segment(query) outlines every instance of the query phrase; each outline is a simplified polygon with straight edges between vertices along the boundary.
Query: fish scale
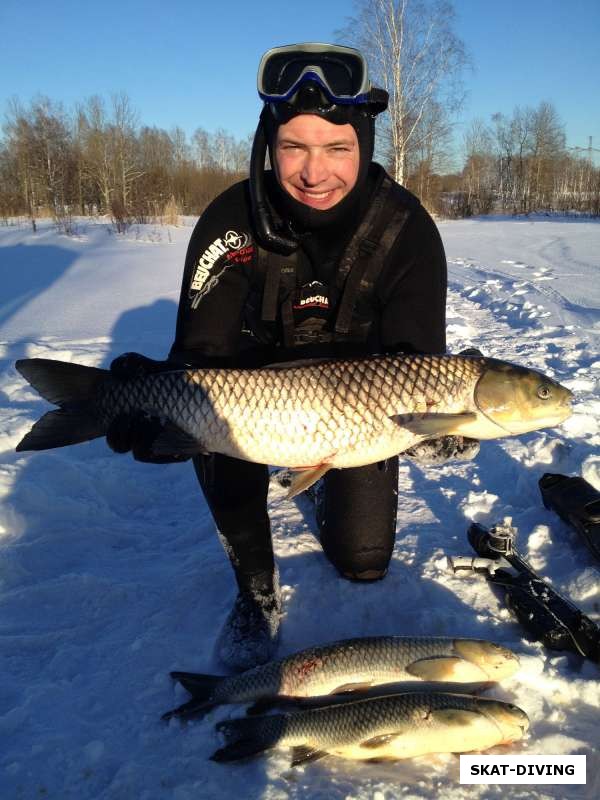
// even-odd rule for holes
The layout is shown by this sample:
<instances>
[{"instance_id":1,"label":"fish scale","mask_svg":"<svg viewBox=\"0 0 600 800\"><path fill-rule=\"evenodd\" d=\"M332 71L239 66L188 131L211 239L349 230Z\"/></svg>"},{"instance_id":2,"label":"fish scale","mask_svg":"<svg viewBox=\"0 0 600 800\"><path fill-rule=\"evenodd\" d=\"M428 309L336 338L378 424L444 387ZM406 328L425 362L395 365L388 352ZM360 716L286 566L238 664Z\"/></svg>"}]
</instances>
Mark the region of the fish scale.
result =
<instances>
[{"instance_id":1,"label":"fish scale","mask_svg":"<svg viewBox=\"0 0 600 800\"><path fill-rule=\"evenodd\" d=\"M364 450L372 462L407 448L419 438L391 422L390 417L398 414L430 411L440 404L456 404L463 409L483 368L484 360L426 356L412 356L319 362L315 364L254 370L220 369L173 371L124 382L109 380L99 408L107 422L118 413L140 408L164 416L199 442L205 449L276 466L308 466L326 461L334 466L351 466L364 462Z\"/></svg>"},{"instance_id":2,"label":"fish scale","mask_svg":"<svg viewBox=\"0 0 600 800\"><path fill-rule=\"evenodd\" d=\"M430 712L450 708L466 711L479 712L490 701L470 696L440 693L415 693L364 700L357 700L342 705L297 712L286 715L281 744L300 744L307 741L315 741L324 749L365 740L398 728L399 724L408 725L416 729L433 727L436 723Z\"/></svg>"},{"instance_id":3,"label":"fish scale","mask_svg":"<svg viewBox=\"0 0 600 800\"><path fill-rule=\"evenodd\" d=\"M517 669L518 660L509 650L493 643L477 640L436 637L379 636L354 638L308 648L284 658L255 667L243 673L222 678L204 699L211 704L244 702L260 698L277 696L306 697L329 694L343 686L381 684L414 679L419 673L406 669L428 661L434 668L439 665L439 673L432 678L443 680L446 667L445 658L454 659L466 670L470 670L468 680L495 680ZM461 680L461 676L453 672L452 679Z\"/></svg>"},{"instance_id":4,"label":"fish scale","mask_svg":"<svg viewBox=\"0 0 600 800\"><path fill-rule=\"evenodd\" d=\"M18 360L16 367L45 398L61 407L43 416L17 446L17 450L40 450L77 443L105 435L116 415L141 411L164 420L164 428L151 444L155 455L192 455L199 452L214 452L257 463L306 471L291 482L290 496L304 489L330 468L348 468L374 463L402 453L423 439L457 434L478 439L501 438L559 424L571 414L571 392L537 371L485 357L438 355L397 355L365 358L300 362L257 369L197 369L161 370L123 380L104 370L45 359Z\"/></svg>"},{"instance_id":5,"label":"fish scale","mask_svg":"<svg viewBox=\"0 0 600 800\"><path fill-rule=\"evenodd\" d=\"M510 704L489 698L476 698L466 695L441 692L416 692L358 700L299 712L225 721L215 726L225 739L226 746L211 756L216 761L234 760L280 746L298 748L292 763L313 760L329 753L348 758L362 759L403 758L437 752L463 752L486 749L494 745L519 740L530 726L524 710Z\"/></svg>"}]
</instances>

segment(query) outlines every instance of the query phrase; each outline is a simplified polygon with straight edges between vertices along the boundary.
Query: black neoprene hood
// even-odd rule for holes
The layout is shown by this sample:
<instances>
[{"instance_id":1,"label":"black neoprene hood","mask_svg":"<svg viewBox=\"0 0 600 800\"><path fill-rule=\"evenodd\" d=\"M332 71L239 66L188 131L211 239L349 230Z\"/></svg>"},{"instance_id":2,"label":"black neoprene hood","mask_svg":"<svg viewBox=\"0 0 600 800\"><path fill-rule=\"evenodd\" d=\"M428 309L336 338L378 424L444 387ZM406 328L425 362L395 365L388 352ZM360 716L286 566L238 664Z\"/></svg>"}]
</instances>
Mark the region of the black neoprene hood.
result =
<instances>
[{"instance_id":1,"label":"black neoprene hood","mask_svg":"<svg viewBox=\"0 0 600 800\"><path fill-rule=\"evenodd\" d=\"M300 244L297 232L320 229L338 223L355 208L365 188L369 166L373 158L375 131L375 116L387 107L387 93L377 90L382 93L377 102L351 105L334 105L326 98L318 85L309 82L304 84L289 102L265 103L262 111L253 149L250 173L250 190L256 228L259 236L268 248L280 253L291 252ZM264 158L268 148L271 164L275 164L275 143L279 127L300 114L316 115L333 124L351 124L356 133L359 146L360 159L358 176L355 186L340 202L330 209L320 211L296 200L277 183L273 196L267 198L264 181ZM276 230L267 200L271 203L285 220L285 230Z\"/></svg>"},{"instance_id":2,"label":"black neoprene hood","mask_svg":"<svg viewBox=\"0 0 600 800\"><path fill-rule=\"evenodd\" d=\"M386 91L373 86L369 80L367 63L359 51L340 45L330 45L313 42L270 49L261 59L257 81L259 94L265 102L255 136L252 150L249 181L251 209L258 241L267 249L285 255L293 252L300 246L300 233L326 227L331 223L345 221L345 214L356 209L361 193L366 187L367 175L374 151L375 117L387 108L389 97ZM278 127L301 114L316 115L335 125L352 124L357 136L360 159L357 181L351 191L331 209L317 210L295 200L277 181L268 194L265 185L265 157L268 149L272 166L276 165L274 153Z\"/></svg>"}]
</instances>

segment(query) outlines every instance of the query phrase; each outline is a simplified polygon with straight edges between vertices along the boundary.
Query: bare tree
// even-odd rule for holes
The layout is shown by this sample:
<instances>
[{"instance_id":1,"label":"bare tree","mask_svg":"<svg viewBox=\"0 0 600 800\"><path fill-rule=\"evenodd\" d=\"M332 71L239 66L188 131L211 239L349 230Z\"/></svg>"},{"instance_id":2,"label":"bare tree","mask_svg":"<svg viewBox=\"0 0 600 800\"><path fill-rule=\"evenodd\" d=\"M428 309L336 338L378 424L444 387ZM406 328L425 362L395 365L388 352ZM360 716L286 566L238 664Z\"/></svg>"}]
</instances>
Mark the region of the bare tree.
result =
<instances>
[{"instance_id":1,"label":"bare tree","mask_svg":"<svg viewBox=\"0 0 600 800\"><path fill-rule=\"evenodd\" d=\"M536 207L552 208L556 187L556 173L560 162L564 154L566 141L564 127L554 106L548 102L542 102L532 113L530 176L531 195Z\"/></svg>"},{"instance_id":2,"label":"bare tree","mask_svg":"<svg viewBox=\"0 0 600 800\"><path fill-rule=\"evenodd\" d=\"M6 146L12 162L12 167L17 181L18 193L35 230L35 217L37 213L37 190L34 161L35 157L35 149L34 138L31 124L27 114L16 97L12 98L9 103L6 121L4 125L4 131L6 139Z\"/></svg>"},{"instance_id":3,"label":"bare tree","mask_svg":"<svg viewBox=\"0 0 600 800\"><path fill-rule=\"evenodd\" d=\"M136 179L143 175L143 170L140 165L137 148L136 134L137 116L126 93L120 93L112 96L113 116L111 128L113 147L113 155L120 197L119 198L124 210L128 210L132 186Z\"/></svg>"},{"instance_id":4,"label":"bare tree","mask_svg":"<svg viewBox=\"0 0 600 800\"><path fill-rule=\"evenodd\" d=\"M435 104L448 117L460 109L463 99L460 81L461 72L468 62L464 45L453 31L454 11L452 4L444 0L355 0L355 15L337 35L340 41L357 46L367 57L373 78L390 94L389 115L386 121L381 123L380 132L384 143L383 152L388 156L392 175L400 184L406 180L410 158L425 145L430 151L436 147L436 134L427 124L427 120L439 119L439 114L431 114Z\"/></svg>"},{"instance_id":5,"label":"bare tree","mask_svg":"<svg viewBox=\"0 0 600 800\"><path fill-rule=\"evenodd\" d=\"M105 211L110 211L113 192L115 187L116 179L110 138L108 134L108 124L106 110L103 100L96 95L87 100L84 106L80 109L78 122L83 154L83 169L87 177L95 186L99 194L99 200Z\"/></svg>"},{"instance_id":6,"label":"bare tree","mask_svg":"<svg viewBox=\"0 0 600 800\"><path fill-rule=\"evenodd\" d=\"M494 155L493 134L483 120L477 118L471 124L464 137L464 153L465 161L462 174L462 188L465 196L461 199L464 215L487 213L492 209L496 192L497 172L496 159Z\"/></svg>"},{"instance_id":7,"label":"bare tree","mask_svg":"<svg viewBox=\"0 0 600 800\"><path fill-rule=\"evenodd\" d=\"M202 169L214 166L211 150L210 135L207 131L200 127L197 128L192 137L192 147L194 160L198 168Z\"/></svg>"}]
</instances>

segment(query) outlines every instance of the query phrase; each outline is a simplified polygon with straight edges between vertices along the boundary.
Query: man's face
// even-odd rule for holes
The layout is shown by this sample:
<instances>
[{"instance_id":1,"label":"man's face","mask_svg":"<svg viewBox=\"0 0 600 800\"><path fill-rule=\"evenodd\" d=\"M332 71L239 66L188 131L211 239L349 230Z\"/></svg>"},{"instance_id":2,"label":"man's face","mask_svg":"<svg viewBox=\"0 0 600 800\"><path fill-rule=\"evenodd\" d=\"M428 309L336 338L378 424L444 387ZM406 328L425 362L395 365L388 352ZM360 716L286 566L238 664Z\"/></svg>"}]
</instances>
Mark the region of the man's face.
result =
<instances>
[{"instance_id":1,"label":"man's face","mask_svg":"<svg viewBox=\"0 0 600 800\"><path fill-rule=\"evenodd\" d=\"M275 170L281 186L295 199L315 209L326 210L336 205L351 191L357 181L360 157L358 140L355 130L350 124L336 125L318 116L304 114L297 116L278 128L275 150Z\"/></svg>"}]
</instances>

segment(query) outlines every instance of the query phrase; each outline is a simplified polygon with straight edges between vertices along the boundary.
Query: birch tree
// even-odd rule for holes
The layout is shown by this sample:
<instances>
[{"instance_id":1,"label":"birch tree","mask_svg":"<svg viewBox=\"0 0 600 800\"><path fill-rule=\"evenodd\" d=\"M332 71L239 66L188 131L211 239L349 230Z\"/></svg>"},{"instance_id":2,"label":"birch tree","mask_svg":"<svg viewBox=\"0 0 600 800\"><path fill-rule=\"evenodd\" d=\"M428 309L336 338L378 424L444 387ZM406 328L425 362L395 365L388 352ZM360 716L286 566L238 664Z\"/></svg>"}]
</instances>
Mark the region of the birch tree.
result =
<instances>
[{"instance_id":1,"label":"birch tree","mask_svg":"<svg viewBox=\"0 0 600 800\"><path fill-rule=\"evenodd\" d=\"M400 183L405 183L412 156L424 148L431 152L435 149L440 122L439 109L449 118L459 110L463 100L460 76L468 61L464 44L453 31L454 11L452 4L446 0L356 0L355 14L338 34L339 40L361 50L368 60L372 81L386 90L390 95L389 115L383 115L379 130L382 141L382 153L387 157L393 177ZM433 127L427 124L428 119L436 122Z\"/></svg>"}]
</instances>

